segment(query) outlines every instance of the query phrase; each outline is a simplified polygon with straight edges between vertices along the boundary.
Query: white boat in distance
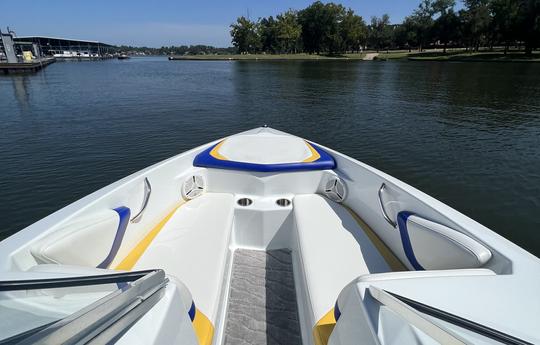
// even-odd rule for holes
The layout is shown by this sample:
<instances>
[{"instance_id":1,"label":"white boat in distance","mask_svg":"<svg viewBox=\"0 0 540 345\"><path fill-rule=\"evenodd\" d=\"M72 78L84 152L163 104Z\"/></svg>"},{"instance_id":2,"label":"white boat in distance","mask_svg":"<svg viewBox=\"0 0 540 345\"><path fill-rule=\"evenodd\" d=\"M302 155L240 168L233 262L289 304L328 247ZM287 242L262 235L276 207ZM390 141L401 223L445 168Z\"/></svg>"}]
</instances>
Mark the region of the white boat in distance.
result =
<instances>
[{"instance_id":1,"label":"white boat in distance","mask_svg":"<svg viewBox=\"0 0 540 345\"><path fill-rule=\"evenodd\" d=\"M91 54L87 51L60 51L56 52L53 52L53 57L58 58L82 58L99 57L99 55L97 54Z\"/></svg>"},{"instance_id":2,"label":"white boat in distance","mask_svg":"<svg viewBox=\"0 0 540 345\"><path fill-rule=\"evenodd\" d=\"M116 182L56 212L0 242L1 281L0 286L0 344L199 344L306 344L329 345L364 344L540 344L540 263L539 259L461 213L389 175L338 152L284 132L262 127L218 140L170 158Z\"/></svg>"}]
</instances>

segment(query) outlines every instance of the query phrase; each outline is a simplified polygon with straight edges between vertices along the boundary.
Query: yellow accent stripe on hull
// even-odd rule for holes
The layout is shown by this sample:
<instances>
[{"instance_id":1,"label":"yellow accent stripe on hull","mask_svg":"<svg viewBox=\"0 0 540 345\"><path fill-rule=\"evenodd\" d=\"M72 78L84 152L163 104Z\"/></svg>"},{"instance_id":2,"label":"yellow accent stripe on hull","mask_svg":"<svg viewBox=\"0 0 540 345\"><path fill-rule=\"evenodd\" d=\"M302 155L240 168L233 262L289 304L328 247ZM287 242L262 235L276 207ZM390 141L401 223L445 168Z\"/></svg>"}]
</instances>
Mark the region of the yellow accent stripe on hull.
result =
<instances>
[{"instance_id":1,"label":"yellow accent stripe on hull","mask_svg":"<svg viewBox=\"0 0 540 345\"><path fill-rule=\"evenodd\" d=\"M407 267L398 259L392 251L380 238L371 227L367 224L351 209L347 206L343 205L349 212L363 230L368 237L372 243L383 257L386 262L392 271L408 271Z\"/></svg>"},{"instance_id":2,"label":"yellow accent stripe on hull","mask_svg":"<svg viewBox=\"0 0 540 345\"><path fill-rule=\"evenodd\" d=\"M319 159L320 158L320 154L318 152L311 144L306 141L305 142L307 146L311 152L312 155L304 160L302 161L305 162L313 162Z\"/></svg>"},{"instance_id":3,"label":"yellow accent stripe on hull","mask_svg":"<svg viewBox=\"0 0 540 345\"><path fill-rule=\"evenodd\" d=\"M196 309L195 317L192 323L194 330L198 340L199 345L211 345L213 337L214 332L214 328L210 320L198 309Z\"/></svg>"},{"instance_id":4,"label":"yellow accent stripe on hull","mask_svg":"<svg viewBox=\"0 0 540 345\"><path fill-rule=\"evenodd\" d=\"M221 160L228 160L227 158L219 153L219 150L224 143L225 141L225 139L219 143L210 151L210 155L215 158Z\"/></svg>"},{"instance_id":5,"label":"yellow accent stripe on hull","mask_svg":"<svg viewBox=\"0 0 540 345\"><path fill-rule=\"evenodd\" d=\"M392 271L406 271L408 270L372 229L351 209L347 206L343 205L348 211L358 224L364 231L370 240L388 264ZM321 318L313 328L312 332L315 345L327 345L331 334L335 326L336 322L334 315L334 308L333 308Z\"/></svg>"},{"instance_id":6,"label":"yellow accent stripe on hull","mask_svg":"<svg viewBox=\"0 0 540 345\"><path fill-rule=\"evenodd\" d=\"M333 308L321 318L314 327L312 333L314 340L315 345L327 345L330 336L335 326L336 322L334 315L334 308Z\"/></svg>"},{"instance_id":7,"label":"yellow accent stripe on hull","mask_svg":"<svg viewBox=\"0 0 540 345\"><path fill-rule=\"evenodd\" d=\"M306 146L307 146L311 153L311 156L303 160L302 162L312 162L316 161L320 159L320 155L318 151L309 143L305 141ZM220 142L211 150L209 154L213 157L220 160L228 160L228 158L222 155L219 151L221 147L224 143L225 139Z\"/></svg>"},{"instance_id":8,"label":"yellow accent stripe on hull","mask_svg":"<svg viewBox=\"0 0 540 345\"><path fill-rule=\"evenodd\" d=\"M180 203L146 235L116 267L115 270L131 270L149 246L154 239L177 210L180 207L185 203Z\"/></svg>"}]
</instances>

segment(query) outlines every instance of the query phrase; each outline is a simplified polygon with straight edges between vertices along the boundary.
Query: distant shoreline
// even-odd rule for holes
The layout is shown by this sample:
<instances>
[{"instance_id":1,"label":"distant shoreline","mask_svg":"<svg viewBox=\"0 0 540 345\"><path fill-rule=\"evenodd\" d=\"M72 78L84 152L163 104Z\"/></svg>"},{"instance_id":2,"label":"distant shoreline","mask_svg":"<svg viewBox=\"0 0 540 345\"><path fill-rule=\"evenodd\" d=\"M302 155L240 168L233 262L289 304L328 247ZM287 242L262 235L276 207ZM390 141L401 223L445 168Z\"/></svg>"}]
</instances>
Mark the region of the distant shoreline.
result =
<instances>
[{"instance_id":1,"label":"distant shoreline","mask_svg":"<svg viewBox=\"0 0 540 345\"><path fill-rule=\"evenodd\" d=\"M361 60L365 57L365 53L344 54L336 55L323 55L299 53L300 54L242 54L220 55L194 55L168 56L169 60L196 60L219 61L243 61L270 60L274 61L295 60Z\"/></svg>"},{"instance_id":2,"label":"distant shoreline","mask_svg":"<svg viewBox=\"0 0 540 345\"><path fill-rule=\"evenodd\" d=\"M374 61L397 60L420 61L440 61L479 62L540 62L540 53L535 53L531 56L527 56L523 53L519 52L510 52L506 55L502 52L477 52L453 51L445 53L438 51L415 52L401 51L392 51L388 52L380 52L373 59ZM366 55L370 55L376 52L370 51L369 52L331 55L305 54L306 53L293 54L239 54L207 55L174 55L168 56L169 60L214 61L348 61L352 60L359 61L366 60Z\"/></svg>"},{"instance_id":3,"label":"distant shoreline","mask_svg":"<svg viewBox=\"0 0 540 345\"><path fill-rule=\"evenodd\" d=\"M505 55L501 52L480 52L478 53L466 53L439 55L424 54L410 55L406 58L411 61L445 61L468 62L511 62L536 63L540 62L540 53L535 53L530 56L528 56L523 53L509 53Z\"/></svg>"}]
</instances>

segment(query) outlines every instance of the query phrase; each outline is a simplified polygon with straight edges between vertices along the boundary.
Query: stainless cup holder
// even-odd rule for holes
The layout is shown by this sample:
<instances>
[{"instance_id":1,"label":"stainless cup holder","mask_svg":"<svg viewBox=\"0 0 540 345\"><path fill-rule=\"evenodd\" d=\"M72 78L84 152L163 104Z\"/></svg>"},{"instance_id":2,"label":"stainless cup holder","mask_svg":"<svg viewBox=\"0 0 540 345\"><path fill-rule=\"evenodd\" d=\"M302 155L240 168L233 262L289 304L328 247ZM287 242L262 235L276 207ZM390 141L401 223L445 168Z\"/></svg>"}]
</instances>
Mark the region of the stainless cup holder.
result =
<instances>
[{"instance_id":1,"label":"stainless cup holder","mask_svg":"<svg viewBox=\"0 0 540 345\"><path fill-rule=\"evenodd\" d=\"M252 204L253 202L253 200L249 198L242 198L238 200L237 203L239 206L246 207Z\"/></svg>"},{"instance_id":2,"label":"stainless cup holder","mask_svg":"<svg viewBox=\"0 0 540 345\"><path fill-rule=\"evenodd\" d=\"M290 205L291 203L291 201L290 200L285 198L280 198L282 199L278 199L276 202L277 205L282 207L286 207Z\"/></svg>"}]
</instances>

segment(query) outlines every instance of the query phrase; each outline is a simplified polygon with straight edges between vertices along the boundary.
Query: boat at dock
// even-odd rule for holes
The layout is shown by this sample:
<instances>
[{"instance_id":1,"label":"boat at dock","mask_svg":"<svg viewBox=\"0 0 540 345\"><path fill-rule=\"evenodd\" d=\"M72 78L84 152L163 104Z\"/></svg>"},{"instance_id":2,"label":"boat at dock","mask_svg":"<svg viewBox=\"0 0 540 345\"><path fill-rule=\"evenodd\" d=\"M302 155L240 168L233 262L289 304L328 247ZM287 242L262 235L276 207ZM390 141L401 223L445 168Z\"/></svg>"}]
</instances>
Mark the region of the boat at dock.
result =
<instances>
[{"instance_id":1,"label":"boat at dock","mask_svg":"<svg viewBox=\"0 0 540 345\"><path fill-rule=\"evenodd\" d=\"M0 344L88 344L183 344L187 345L260 344L345 345L352 344L540 344L540 294L540 259L457 211L396 178L330 148L266 126L219 139L150 166L82 198L0 242L0 316Z\"/></svg>"},{"instance_id":2,"label":"boat at dock","mask_svg":"<svg viewBox=\"0 0 540 345\"><path fill-rule=\"evenodd\" d=\"M122 60L127 59L131 59L129 58L131 57L126 54L121 54L117 56L117 59Z\"/></svg>"}]
</instances>

